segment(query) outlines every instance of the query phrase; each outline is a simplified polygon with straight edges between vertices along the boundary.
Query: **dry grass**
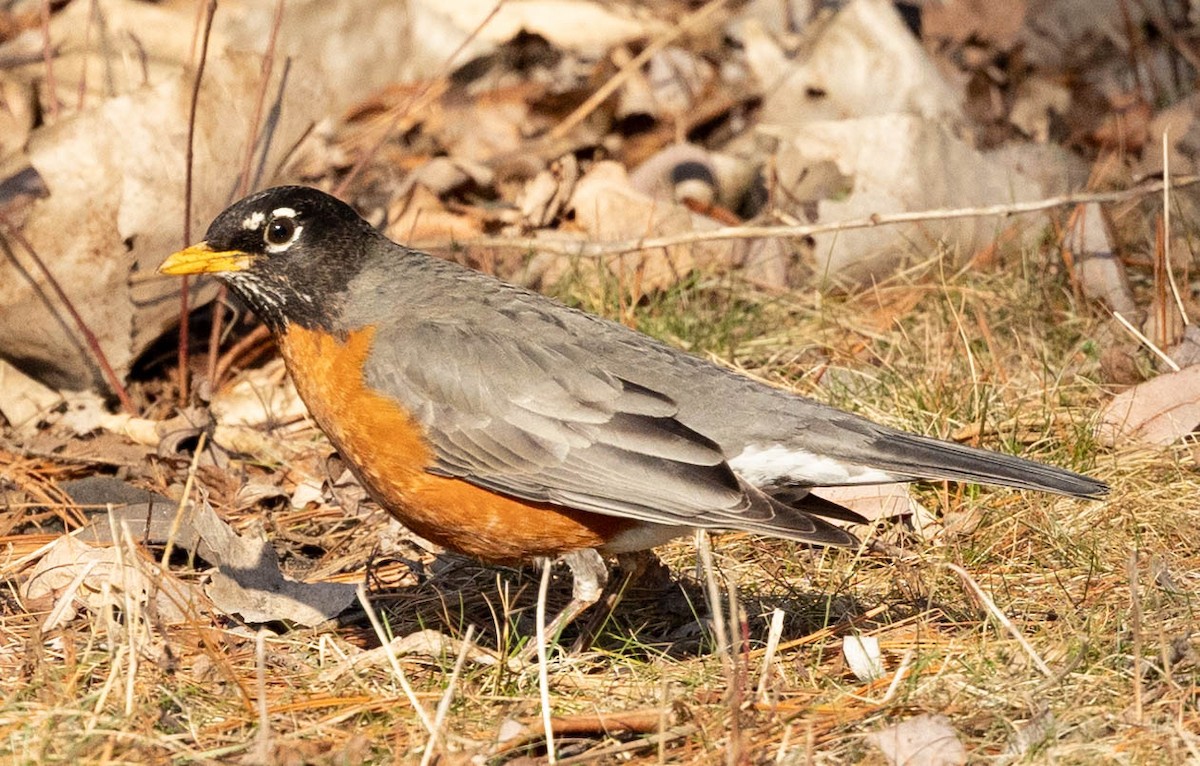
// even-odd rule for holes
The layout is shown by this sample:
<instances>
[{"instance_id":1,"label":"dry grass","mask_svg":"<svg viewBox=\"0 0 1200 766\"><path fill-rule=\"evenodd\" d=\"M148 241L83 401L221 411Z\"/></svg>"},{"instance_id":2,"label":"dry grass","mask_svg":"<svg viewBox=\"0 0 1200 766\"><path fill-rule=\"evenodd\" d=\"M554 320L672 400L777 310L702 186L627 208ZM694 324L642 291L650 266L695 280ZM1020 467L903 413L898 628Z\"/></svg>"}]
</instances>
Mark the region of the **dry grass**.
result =
<instances>
[{"instance_id":1,"label":"dry grass","mask_svg":"<svg viewBox=\"0 0 1200 766\"><path fill-rule=\"evenodd\" d=\"M550 681L560 763L883 763L863 734L922 711L946 714L975 762L1177 763L1200 758L1199 659L1193 597L1200 585L1200 486L1191 449L1116 454L1096 448L1088 426L1108 395L1097 383L1101 319L1078 306L1048 257L1028 253L990 271L940 277L934 271L849 297L812 294L766 297L729 284L692 283L627 315L639 327L733 362L751 372L899 427L958 438L1091 472L1113 483L1113 495L1103 503L948 485L921 488L920 500L944 519L946 529L926 539L901 524L881 525L878 546L858 551L814 551L784 542L729 535L713 540L719 579L736 584L741 610L732 622L736 658L714 654L704 590L690 540L660 550L678 586L631 590L587 653L551 652ZM83 615L64 630L39 634L41 614L25 612L9 579L0 613L0 750L19 763L247 762L288 763L418 762L429 737L386 662L338 674L343 659L376 642L361 612L332 627L267 634L259 661L253 631L217 614L197 614L185 625L159 626L151 615ZM459 637L475 624L478 645L510 657L532 634L537 572L489 569L453 556L435 557L415 547L383 555L374 546L386 523L377 513L347 521L325 508L318 512L279 511L271 521L280 547L299 535L326 548L325 556L307 565L325 578L354 580L371 566L375 601L394 636L429 628ZM536 669L467 662L456 682L438 763L542 760ZM400 663L430 715L445 691L456 657L449 649L438 656L406 656ZM875 635L883 646L886 675L870 684L856 680L841 657L841 635ZM963 568L1025 638L1047 674L948 565ZM775 607L785 611L780 647L762 680L768 622ZM638 734L604 733L595 715L628 712ZM560 573L552 587L552 607L565 599L570 587ZM405 559L419 559L429 567L420 578L409 575ZM140 621L150 627L140 639L122 627Z\"/></svg>"}]
</instances>

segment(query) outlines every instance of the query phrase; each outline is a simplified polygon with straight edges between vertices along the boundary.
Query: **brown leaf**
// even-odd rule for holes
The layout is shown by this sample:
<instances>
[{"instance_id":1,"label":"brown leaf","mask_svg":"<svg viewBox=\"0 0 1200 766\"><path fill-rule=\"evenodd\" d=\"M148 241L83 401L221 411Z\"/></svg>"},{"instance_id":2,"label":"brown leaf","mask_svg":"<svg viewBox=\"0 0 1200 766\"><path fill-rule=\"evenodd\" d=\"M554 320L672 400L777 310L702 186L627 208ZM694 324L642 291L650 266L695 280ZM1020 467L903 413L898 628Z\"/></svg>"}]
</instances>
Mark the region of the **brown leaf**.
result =
<instances>
[{"instance_id":1,"label":"brown leaf","mask_svg":"<svg viewBox=\"0 0 1200 766\"><path fill-rule=\"evenodd\" d=\"M921 24L923 34L928 37L962 43L974 40L989 43L1003 50L1011 49L1024 25L1028 0L949 0L923 5Z\"/></svg>"},{"instance_id":2,"label":"brown leaf","mask_svg":"<svg viewBox=\"0 0 1200 766\"><path fill-rule=\"evenodd\" d=\"M922 714L866 736L882 751L889 764L896 766L948 766L967 763L966 751L946 716Z\"/></svg>"},{"instance_id":3,"label":"brown leaf","mask_svg":"<svg viewBox=\"0 0 1200 766\"><path fill-rule=\"evenodd\" d=\"M1102 442L1112 446L1131 441L1154 445L1167 446L1195 431L1200 422L1200 366L1191 366L1176 372L1167 373L1118 394L1103 411L1097 433Z\"/></svg>"},{"instance_id":4,"label":"brown leaf","mask_svg":"<svg viewBox=\"0 0 1200 766\"><path fill-rule=\"evenodd\" d=\"M60 538L37 563L29 577L21 586L22 597L31 608L44 608L48 610L41 629L52 630L65 624L75 617L79 605L94 613L109 606L125 611L131 603L140 607L149 607L151 602L159 618L169 624L183 622L201 596L194 586L156 568L154 564L118 547L94 547L74 536L68 535Z\"/></svg>"},{"instance_id":5,"label":"brown leaf","mask_svg":"<svg viewBox=\"0 0 1200 766\"><path fill-rule=\"evenodd\" d=\"M920 506L911 496L906 484L898 483L889 484L830 487L815 490L814 494L843 506L865 517L871 521L915 514Z\"/></svg>"}]
</instances>

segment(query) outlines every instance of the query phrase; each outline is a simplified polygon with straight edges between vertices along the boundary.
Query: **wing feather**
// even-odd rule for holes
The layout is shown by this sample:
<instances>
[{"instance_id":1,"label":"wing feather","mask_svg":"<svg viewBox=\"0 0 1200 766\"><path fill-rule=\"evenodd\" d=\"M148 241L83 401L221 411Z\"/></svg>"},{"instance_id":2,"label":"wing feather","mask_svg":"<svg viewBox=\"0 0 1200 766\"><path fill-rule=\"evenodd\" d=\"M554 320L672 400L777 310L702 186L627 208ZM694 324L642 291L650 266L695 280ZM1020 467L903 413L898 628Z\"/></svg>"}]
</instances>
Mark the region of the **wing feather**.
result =
<instances>
[{"instance_id":1,"label":"wing feather","mask_svg":"<svg viewBox=\"0 0 1200 766\"><path fill-rule=\"evenodd\" d=\"M678 422L675 403L666 395L632 383L596 367L576 345L533 344L503 333L468 333L453 323L428 322L402 331L394 341L378 339L365 372L367 385L402 401L420 422L437 457L433 471L525 499L556 502L603 513L627 515L658 523L703 525L713 512L736 515L751 504L717 443ZM427 351L454 348L454 355Z\"/></svg>"}]
</instances>

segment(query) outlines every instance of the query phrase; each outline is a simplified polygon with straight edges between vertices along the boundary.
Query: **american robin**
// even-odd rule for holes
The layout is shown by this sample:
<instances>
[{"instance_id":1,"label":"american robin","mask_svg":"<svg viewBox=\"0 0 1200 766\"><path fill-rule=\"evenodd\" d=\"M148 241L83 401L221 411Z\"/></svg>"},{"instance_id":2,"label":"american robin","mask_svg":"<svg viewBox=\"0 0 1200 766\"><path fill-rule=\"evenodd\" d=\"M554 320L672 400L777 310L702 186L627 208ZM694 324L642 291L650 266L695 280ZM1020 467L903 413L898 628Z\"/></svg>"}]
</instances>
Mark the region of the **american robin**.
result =
<instances>
[{"instance_id":1,"label":"american robin","mask_svg":"<svg viewBox=\"0 0 1200 766\"><path fill-rule=\"evenodd\" d=\"M279 187L256 193L232 205L214 220L203 242L170 256L159 269L167 275L214 273L248 304L271 330L307 408L373 498L412 530L444 547L492 562L563 556L574 572L574 600L554 621L560 627L597 599L608 572L601 556L648 549L698 528L732 529L831 546L856 546L856 537L824 519L862 520L858 515L809 493L811 488L925 479L971 481L1098 499L1109 487L1093 478L1033 461L902 432L739 375L614 323L565 306L552 299L389 241L340 200L309 187Z\"/></svg>"}]
</instances>

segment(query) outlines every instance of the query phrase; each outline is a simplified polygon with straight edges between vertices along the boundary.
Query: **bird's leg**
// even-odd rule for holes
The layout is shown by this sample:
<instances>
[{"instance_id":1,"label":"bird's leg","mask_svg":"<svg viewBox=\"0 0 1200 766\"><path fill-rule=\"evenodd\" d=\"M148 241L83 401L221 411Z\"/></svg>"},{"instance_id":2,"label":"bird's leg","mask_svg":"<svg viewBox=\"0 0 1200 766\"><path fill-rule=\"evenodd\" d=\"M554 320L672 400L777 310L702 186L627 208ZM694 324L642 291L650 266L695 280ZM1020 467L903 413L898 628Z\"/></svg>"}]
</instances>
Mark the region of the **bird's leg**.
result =
<instances>
[{"instance_id":1,"label":"bird's leg","mask_svg":"<svg viewBox=\"0 0 1200 766\"><path fill-rule=\"evenodd\" d=\"M616 556L621 576L618 582L609 582L604 591L603 602L592 614L571 647L571 653L576 654L587 650L605 622L611 615L622 599L626 590L631 584L639 581L656 563L659 568L663 566L651 549L620 554Z\"/></svg>"},{"instance_id":2,"label":"bird's leg","mask_svg":"<svg viewBox=\"0 0 1200 766\"><path fill-rule=\"evenodd\" d=\"M608 581L608 566L597 551L593 549L583 549L563 555L557 560L567 565L573 576L572 600L558 613L546 629L545 634L551 641L555 640L562 629L572 622L583 612L599 600ZM521 651L520 659L527 664L536 656L536 642Z\"/></svg>"}]
</instances>

